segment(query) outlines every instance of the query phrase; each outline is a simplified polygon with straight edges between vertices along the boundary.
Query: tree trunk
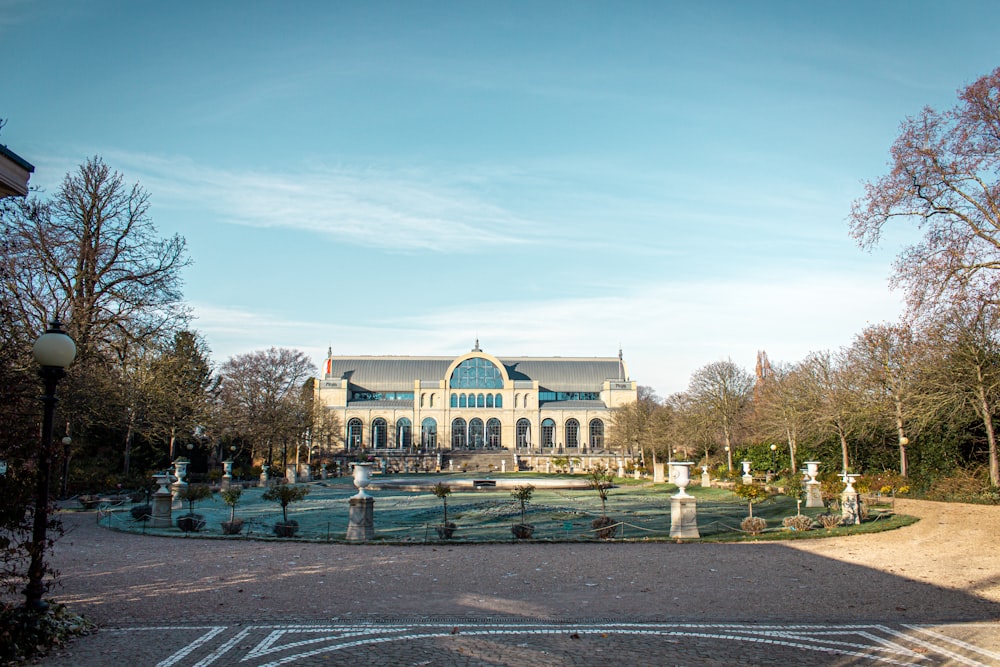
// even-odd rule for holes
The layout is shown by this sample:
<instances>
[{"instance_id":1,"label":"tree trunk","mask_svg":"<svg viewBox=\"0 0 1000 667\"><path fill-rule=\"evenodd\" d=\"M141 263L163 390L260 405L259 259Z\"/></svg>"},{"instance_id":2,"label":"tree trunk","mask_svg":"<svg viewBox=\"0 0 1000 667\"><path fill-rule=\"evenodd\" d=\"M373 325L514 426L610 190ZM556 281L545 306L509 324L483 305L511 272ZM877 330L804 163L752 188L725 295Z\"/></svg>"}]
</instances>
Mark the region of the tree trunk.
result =
<instances>
[{"instance_id":1,"label":"tree trunk","mask_svg":"<svg viewBox=\"0 0 1000 667\"><path fill-rule=\"evenodd\" d=\"M130 470L131 453L134 435L135 411L130 409L126 433L123 460L123 473L125 477L128 477Z\"/></svg>"},{"instance_id":2,"label":"tree trunk","mask_svg":"<svg viewBox=\"0 0 1000 667\"><path fill-rule=\"evenodd\" d=\"M790 467L793 474L798 470L797 465L797 442L795 428L786 428L787 441L788 443L790 458Z\"/></svg>"},{"instance_id":3,"label":"tree trunk","mask_svg":"<svg viewBox=\"0 0 1000 667\"><path fill-rule=\"evenodd\" d=\"M733 469L732 448L730 439L730 435L728 429L724 429L724 437L725 449L727 456L727 460L728 472L732 473Z\"/></svg>"},{"instance_id":4,"label":"tree trunk","mask_svg":"<svg viewBox=\"0 0 1000 667\"><path fill-rule=\"evenodd\" d=\"M895 403L896 422L899 446L900 454L900 476L907 479L908 473L908 463L906 447L908 443L905 436L902 412L902 401L895 397L894 403Z\"/></svg>"},{"instance_id":5,"label":"tree trunk","mask_svg":"<svg viewBox=\"0 0 1000 667\"><path fill-rule=\"evenodd\" d=\"M982 377L982 373L981 369L977 369L980 381L978 387L981 414L986 432L988 444L990 481L993 487L1000 486L1000 462L998 462L998 458L996 438L991 412L991 406L987 396L985 384Z\"/></svg>"},{"instance_id":6,"label":"tree trunk","mask_svg":"<svg viewBox=\"0 0 1000 667\"><path fill-rule=\"evenodd\" d=\"M842 425L839 422L836 426L842 449L842 457L843 471L846 472L849 470L849 457L848 444L846 436L846 432Z\"/></svg>"}]
</instances>

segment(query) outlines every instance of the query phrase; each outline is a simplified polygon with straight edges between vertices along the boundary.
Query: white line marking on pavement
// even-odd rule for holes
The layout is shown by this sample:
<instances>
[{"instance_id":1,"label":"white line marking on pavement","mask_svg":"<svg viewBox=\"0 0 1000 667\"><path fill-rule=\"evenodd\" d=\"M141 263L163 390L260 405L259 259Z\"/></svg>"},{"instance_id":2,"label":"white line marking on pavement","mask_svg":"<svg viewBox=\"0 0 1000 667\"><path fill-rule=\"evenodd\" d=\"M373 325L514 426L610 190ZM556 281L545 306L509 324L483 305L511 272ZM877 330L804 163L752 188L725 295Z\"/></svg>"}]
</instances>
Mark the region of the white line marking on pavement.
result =
<instances>
[{"instance_id":1,"label":"white line marking on pavement","mask_svg":"<svg viewBox=\"0 0 1000 667\"><path fill-rule=\"evenodd\" d=\"M196 640L187 646L178 651L172 656L165 660L157 664L157 667L170 667L184 658L199 647L229 628L222 626L216 626Z\"/></svg>"},{"instance_id":2,"label":"white line marking on pavement","mask_svg":"<svg viewBox=\"0 0 1000 667\"><path fill-rule=\"evenodd\" d=\"M972 652L978 653L995 660L1000 664L1000 653L979 647L969 643L934 631L925 626L909 625L904 625L904 627L930 635L939 641L943 641ZM960 626L981 627L987 627L996 629L1000 632L1000 626L996 625L978 624L956 624Z\"/></svg>"}]
</instances>

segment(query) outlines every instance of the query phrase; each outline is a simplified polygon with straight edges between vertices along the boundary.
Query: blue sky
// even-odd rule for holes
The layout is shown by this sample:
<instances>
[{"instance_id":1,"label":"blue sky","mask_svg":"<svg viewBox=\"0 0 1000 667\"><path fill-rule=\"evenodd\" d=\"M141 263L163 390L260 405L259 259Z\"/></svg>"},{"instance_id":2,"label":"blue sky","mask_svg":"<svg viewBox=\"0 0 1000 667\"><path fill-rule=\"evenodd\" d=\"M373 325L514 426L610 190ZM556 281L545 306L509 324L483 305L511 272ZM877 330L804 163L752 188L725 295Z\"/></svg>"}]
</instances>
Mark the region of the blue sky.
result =
<instances>
[{"instance_id":1,"label":"blue sky","mask_svg":"<svg viewBox=\"0 0 1000 667\"><path fill-rule=\"evenodd\" d=\"M1000 4L993 2L286 2L177 2L0 0L0 59L5 63L0 116L8 120L0 141L37 166L31 182L51 193L66 173L95 153L152 194L152 217L162 234L185 235L194 264L185 274L185 293L216 359L273 345L303 349L319 365L329 345L337 354L462 355L479 338L482 348L499 356L615 356L621 345L633 379L664 395L685 389L692 370L726 357L750 369L760 348L774 361L798 361L810 351L845 346L866 324L897 319L902 297L886 287L893 257L912 232L898 229L876 253L861 252L849 237L845 218L864 181L882 174L900 122L925 106L951 107L958 89L1000 65Z\"/></svg>"}]
</instances>

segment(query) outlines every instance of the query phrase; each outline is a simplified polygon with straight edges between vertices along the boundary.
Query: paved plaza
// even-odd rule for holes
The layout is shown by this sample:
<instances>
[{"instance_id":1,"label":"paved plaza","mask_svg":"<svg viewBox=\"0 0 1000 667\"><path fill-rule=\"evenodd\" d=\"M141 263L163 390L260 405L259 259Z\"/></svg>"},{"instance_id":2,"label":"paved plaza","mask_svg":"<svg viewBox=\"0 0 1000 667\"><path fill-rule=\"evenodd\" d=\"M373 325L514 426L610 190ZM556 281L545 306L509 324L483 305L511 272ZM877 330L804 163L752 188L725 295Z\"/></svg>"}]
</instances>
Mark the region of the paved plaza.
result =
<instances>
[{"instance_id":1,"label":"paved plaza","mask_svg":"<svg viewBox=\"0 0 1000 667\"><path fill-rule=\"evenodd\" d=\"M93 512L65 515L66 532L52 559L61 572L63 585L52 596L99 623L100 630L41 661L42 665L104 666L118 664L189 667L215 665L765 665L1000 665L1000 561L995 540L1000 531L1000 509L908 502L899 509L922 517L914 526L881 534L783 543L727 544L619 543L432 545L393 546L168 538L119 533L97 526Z\"/></svg>"}]
</instances>

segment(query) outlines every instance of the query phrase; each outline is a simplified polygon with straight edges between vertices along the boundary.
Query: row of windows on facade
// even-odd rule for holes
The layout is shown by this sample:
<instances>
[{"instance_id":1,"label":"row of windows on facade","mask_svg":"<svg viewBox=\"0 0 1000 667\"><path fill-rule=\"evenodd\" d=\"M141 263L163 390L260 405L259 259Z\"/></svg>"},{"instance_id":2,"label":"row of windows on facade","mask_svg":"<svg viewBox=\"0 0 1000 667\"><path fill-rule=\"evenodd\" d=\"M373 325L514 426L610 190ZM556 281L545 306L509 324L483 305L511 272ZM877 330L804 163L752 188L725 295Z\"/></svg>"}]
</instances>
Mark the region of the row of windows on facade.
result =
<instances>
[{"instance_id":1,"label":"row of windows on facade","mask_svg":"<svg viewBox=\"0 0 1000 667\"><path fill-rule=\"evenodd\" d=\"M450 397L450 408L503 408L502 394L476 394L452 393ZM351 401L412 401L414 397L414 392L378 392L354 391L351 395ZM538 396L538 402L580 400L599 400L600 396L599 392L565 392L539 391ZM420 407L435 407L436 394L421 393L420 398ZM514 394L514 407L528 408L529 395Z\"/></svg>"},{"instance_id":2,"label":"row of windows on facade","mask_svg":"<svg viewBox=\"0 0 1000 667\"><path fill-rule=\"evenodd\" d=\"M451 421L451 448L456 449L499 449L505 446L501 438L502 426L499 419L491 418L485 422L477 417L467 422L460 417ZM565 422L562 432L562 440L558 440L556 423L549 418L542 421L540 427L540 445L532 441L530 420L521 419L516 423L515 436L517 448L528 448L532 446L577 448L588 445L581 440L581 426L577 419L570 419ZM401 418L395 422L395 438L390 440L390 426L383 417L372 420L369 446L378 449L393 448L408 449L414 447L412 425L409 419ZM421 424L419 446L426 449L435 449L439 447L436 420L427 417ZM361 419L353 418L347 424L347 449L360 449L364 447L364 424ZM605 425L602 420L595 418L589 422L589 447L595 449L604 448Z\"/></svg>"}]
</instances>

